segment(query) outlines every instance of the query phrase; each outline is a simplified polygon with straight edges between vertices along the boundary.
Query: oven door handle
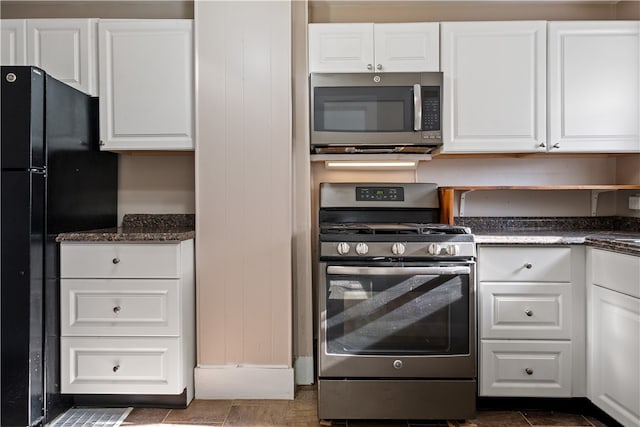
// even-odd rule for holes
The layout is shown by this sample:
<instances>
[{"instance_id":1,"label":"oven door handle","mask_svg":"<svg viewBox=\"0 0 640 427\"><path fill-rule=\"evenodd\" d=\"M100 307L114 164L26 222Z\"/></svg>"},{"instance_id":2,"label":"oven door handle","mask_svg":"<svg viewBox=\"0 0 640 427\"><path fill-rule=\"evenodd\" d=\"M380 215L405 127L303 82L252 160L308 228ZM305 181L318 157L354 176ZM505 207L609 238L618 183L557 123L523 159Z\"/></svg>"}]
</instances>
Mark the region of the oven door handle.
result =
<instances>
[{"instance_id":1,"label":"oven door handle","mask_svg":"<svg viewBox=\"0 0 640 427\"><path fill-rule=\"evenodd\" d=\"M468 266L453 266L413 267L379 267L357 266L327 266L327 275L357 275L368 276L391 275L469 275L472 269Z\"/></svg>"}]
</instances>

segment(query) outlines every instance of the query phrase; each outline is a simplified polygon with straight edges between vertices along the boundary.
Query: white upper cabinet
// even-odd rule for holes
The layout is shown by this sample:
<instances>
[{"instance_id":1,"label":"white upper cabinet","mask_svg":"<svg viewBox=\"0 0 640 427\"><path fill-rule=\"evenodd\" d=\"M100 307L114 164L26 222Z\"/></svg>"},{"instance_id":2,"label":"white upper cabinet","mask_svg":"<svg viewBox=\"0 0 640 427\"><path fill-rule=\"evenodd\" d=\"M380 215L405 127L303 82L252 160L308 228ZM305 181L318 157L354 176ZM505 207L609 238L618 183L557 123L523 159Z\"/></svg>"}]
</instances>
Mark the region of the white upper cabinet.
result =
<instances>
[{"instance_id":1,"label":"white upper cabinet","mask_svg":"<svg viewBox=\"0 0 640 427\"><path fill-rule=\"evenodd\" d=\"M26 65L26 21L22 19L6 19L0 21L0 30L1 34L0 39L0 65Z\"/></svg>"},{"instance_id":2,"label":"white upper cabinet","mask_svg":"<svg viewBox=\"0 0 640 427\"><path fill-rule=\"evenodd\" d=\"M549 145L554 151L577 152L640 152L640 21L595 21L578 22L549 22Z\"/></svg>"},{"instance_id":3,"label":"white upper cabinet","mask_svg":"<svg viewBox=\"0 0 640 427\"><path fill-rule=\"evenodd\" d=\"M454 22L441 24L441 48L444 102L443 109L443 152L527 152L546 151L546 21L512 21L508 22Z\"/></svg>"},{"instance_id":4,"label":"white upper cabinet","mask_svg":"<svg viewBox=\"0 0 640 427\"><path fill-rule=\"evenodd\" d=\"M54 77L75 88L91 95L97 96L97 40L96 35L98 19L28 19L27 24L27 63L41 68Z\"/></svg>"},{"instance_id":5,"label":"white upper cabinet","mask_svg":"<svg viewBox=\"0 0 640 427\"><path fill-rule=\"evenodd\" d=\"M344 24L309 24L309 72L410 72L439 71L439 23L402 23L384 24L362 23L348 23Z\"/></svg>"},{"instance_id":6,"label":"white upper cabinet","mask_svg":"<svg viewBox=\"0 0 640 427\"><path fill-rule=\"evenodd\" d=\"M193 49L192 20L99 20L100 134L102 149L111 150L193 150Z\"/></svg>"}]
</instances>

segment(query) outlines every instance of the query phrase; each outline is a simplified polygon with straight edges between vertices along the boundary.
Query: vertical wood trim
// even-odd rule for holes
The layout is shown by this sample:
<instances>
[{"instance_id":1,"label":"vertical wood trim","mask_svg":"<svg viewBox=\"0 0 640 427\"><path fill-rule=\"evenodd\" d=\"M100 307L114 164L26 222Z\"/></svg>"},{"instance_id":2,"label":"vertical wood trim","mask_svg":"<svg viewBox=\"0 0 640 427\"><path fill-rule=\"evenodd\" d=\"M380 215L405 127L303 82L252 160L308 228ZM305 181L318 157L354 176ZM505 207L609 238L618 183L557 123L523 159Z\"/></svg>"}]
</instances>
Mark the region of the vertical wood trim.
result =
<instances>
[{"instance_id":1,"label":"vertical wood trim","mask_svg":"<svg viewBox=\"0 0 640 427\"><path fill-rule=\"evenodd\" d=\"M444 224L454 224L454 198L455 190L451 189L447 189L439 188L440 200L440 222Z\"/></svg>"}]
</instances>

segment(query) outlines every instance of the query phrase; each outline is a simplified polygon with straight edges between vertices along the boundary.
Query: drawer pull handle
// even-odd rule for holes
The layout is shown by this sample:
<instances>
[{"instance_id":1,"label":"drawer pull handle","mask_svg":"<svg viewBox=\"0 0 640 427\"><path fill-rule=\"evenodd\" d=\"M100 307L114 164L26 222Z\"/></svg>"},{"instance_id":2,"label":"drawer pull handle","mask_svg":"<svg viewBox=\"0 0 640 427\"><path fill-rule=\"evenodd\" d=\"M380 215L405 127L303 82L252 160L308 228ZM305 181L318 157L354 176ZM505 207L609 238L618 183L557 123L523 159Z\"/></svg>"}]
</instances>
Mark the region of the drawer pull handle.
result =
<instances>
[{"instance_id":1,"label":"drawer pull handle","mask_svg":"<svg viewBox=\"0 0 640 427\"><path fill-rule=\"evenodd\" d=\"M114 366L113 367L112 369L113 371L115 373L120 369L120 365L119 364Z\"/></svg>"},{"instance_id":2,"label":"drawer pull handle","mask_svg":"<svg viewBox=\"0 0 640 427\"><path fill-rule=\"evenodd\" d=\"M533 369L529 368L525 368L525 373L528 375L532 375L533 373Z\"/></svg>"},{"instance_id":3,"label":"drawer pull handle","mask_svg":"<svg viewBox=\"0 0 640 427\"><path fill-rule=\"evenodd\" d=\"M523 266L527 269L531 269L532 268L532 264L531 263L527 263Z\"/></svg>"},{"instance_id":4,"label":"drawer pull handle","mask_svg":"<svg viewBox=\"0 0 640 427\"><path fill-rule=\"evenodd\" d=\"M120 263L120 259L116 257L117 258L113 258L112 261L113 264L117 264Z\"/></svg>"},{"instance_id":5,"label":"drawer pull handle","mask_svg":"<svg viewBox=\"0 0 640 427\"><path fill-rule=\"evenodd\" d=\"M120 310L121 312L121 307L119 306L115 306L113 309L113 311L115 314L119 314Z\"/></svg>"},{"instance_id":6,"label":"drawer pull handle","mask_svg":"<svg viewBox=\"0 0 640 427\"><path fill-rule=\"evenodd\" d=\"M532 317L533 315L533 313L531 309L526 309L524 313L527 315L525 316Z\"/></svg>"}]
</instances>

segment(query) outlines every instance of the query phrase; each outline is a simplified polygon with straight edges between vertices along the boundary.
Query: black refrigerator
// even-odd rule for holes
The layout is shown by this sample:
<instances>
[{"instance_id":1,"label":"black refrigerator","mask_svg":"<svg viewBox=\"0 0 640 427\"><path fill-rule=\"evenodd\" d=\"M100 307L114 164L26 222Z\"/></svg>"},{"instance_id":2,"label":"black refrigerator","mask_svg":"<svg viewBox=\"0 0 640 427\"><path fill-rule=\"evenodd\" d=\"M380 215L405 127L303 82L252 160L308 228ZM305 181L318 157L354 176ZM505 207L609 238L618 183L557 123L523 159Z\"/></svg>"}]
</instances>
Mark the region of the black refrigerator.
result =
<instances>
[{"instance_id":1,"label":"black refrigerator","mask_svg":"<svg viewBox=\"0 0 640 427\"><path fill-rule=\"evenodd\" d=\"M57 233L117 226L118 154L100 151L98 131L98 100L54 79L39 68L26 66L1 66L1 152L0 202L1 310L0 314L1 340L1 402L0 425L5 426L34 426L49 422L72 404L71 397L60 394L60 340L59 245L54 241Z\"/></svg>"}]
</instances>

